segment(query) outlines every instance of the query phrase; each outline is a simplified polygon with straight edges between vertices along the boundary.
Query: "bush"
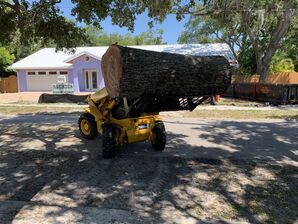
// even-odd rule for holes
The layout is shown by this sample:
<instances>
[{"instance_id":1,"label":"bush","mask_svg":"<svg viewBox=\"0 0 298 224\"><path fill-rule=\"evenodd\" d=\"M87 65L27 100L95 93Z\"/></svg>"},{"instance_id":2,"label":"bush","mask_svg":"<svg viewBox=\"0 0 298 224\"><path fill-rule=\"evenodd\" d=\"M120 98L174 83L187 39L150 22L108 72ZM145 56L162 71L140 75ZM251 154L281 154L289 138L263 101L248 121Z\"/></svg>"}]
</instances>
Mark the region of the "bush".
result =
<instances>
[{"instance_id":1,"label":"bush","mask_svg":"<svg viewBox=\"0 0 298 224\"><path fill-rule=\"evenodd\" d=\"M270 68L270 73L286 72L290 72L295 71L295 66L293 60L289 58L280 59L279 57L274 56L271 63Z\"/></svg>"},{"instance_id":2,"label":"bush","mask_svg":"<svg viewBox=\"0 0 298 224\"><path fill-rule=\"evenodd\" d=\"M6 68L14 62L15 58L15 56L9 52L6 48L2 47L0 47L0 76L5 76L5 74L10 74L10 71Z\"/></svg>"}]
</instances>

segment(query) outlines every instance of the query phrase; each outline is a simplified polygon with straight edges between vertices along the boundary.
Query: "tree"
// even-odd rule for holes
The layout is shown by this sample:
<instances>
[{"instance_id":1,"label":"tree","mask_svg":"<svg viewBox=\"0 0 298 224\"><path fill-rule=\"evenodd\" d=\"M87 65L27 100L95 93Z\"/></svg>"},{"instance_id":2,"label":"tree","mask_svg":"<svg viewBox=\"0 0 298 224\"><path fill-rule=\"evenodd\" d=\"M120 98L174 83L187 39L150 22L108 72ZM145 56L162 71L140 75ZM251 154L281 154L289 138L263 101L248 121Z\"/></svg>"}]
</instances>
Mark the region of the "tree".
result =
<instances>
[{"instance_id":1,"label":"tree","mask_svg":"<svg viewBox=\"0 0 298 224\"><path fill-rule=\"evenodd\" d=\"M26 45L23 44L21 39L21 35L19 31L16 31L10 42L5 45L6 49L7 49L12 53L14 54L15 58L16 62L17 61L28 56L29 55L39 50L44 47L53 47L57 46L55 44L51 42L47 43L43 43L43 41L41 40L32 40L27 42Z\"/></svg>"},{"instance_id":2,"label":"tree","mask_svg":"<svg viewBox=\"0 0 298 224\"><path fill-rule=\"evenodd\" d=\"M108 0L102 1L96 0L92 1L80 0L71 0L74 5L72 11L72 15L76 17L79 22L83 22L87 24L91 24L100 27L100 24L105 18L110 17L113 24L122 27L127 27L130 31L134 31L134 23L136 16L145 12L148 12L148 17L153 20L148 23L151 27L154 21L160 22L164 20L166 16L170 13L175 13L177 20L181 20L184 16L195 4L195 0L150 0L152 1L144 0L135 1L133 0Z\"/></svg>"},{"instance_id":3,"label":"tree","mask_svg":"<svg viewBox=\"0 0 298 224\"><path fill-rule=\"evenodd\" d=\"M231 49L233 53L235 58L237 58L236 50L240 48L243 37L242 30L241 32L239 17L229 18L229 20L220 21L208 15L201 17L195 15L191 15L189 21L185 25L185 31L180 34L178 41L181 43L211 43L217 42L224 43L228 44ZM199 4L197 7L197 11L201 10L202 6Z\"/></svg>"},{"instance_id":4,"label":"tree","mask_svg":"<svg viewBox=\"0 0 298 224\"><path fill-rule=\"evenodd\" d=\"M6 0L0 0L0 25L1 29L0 36L0 43L4 44L8 44L16 33L19 32L22 45L28 45L32 42L41 41L43 45L54 42L57 48L72 48L87 40L84 33L84 29L80 28L73 22L66 19L62 14L57 4L62 1L48 0L34 1L31 3L25 0L14 0L10 1Z\"/></svg>"},{"instance_id":5,"label":"tree","mask_svg":"<svg viewBox=\"0 0 298 224\"><path fill-rule=\"evenodd\" d=\"M161 29L155 30L149 29L149 30L138 35L134 37L135 42L134 45L156 45L165 44L167 43L163 41L163 35L164 31Z\"/></svg>"},{"instance_id":6,"label":"tree","mask_svg":"<svg viewBox=\"0 0 298 224\"><path fill-rule=\"evenodd\" d=\"M72 21L68 21L62 14L59 8L59 4L61 0L0 0L0 26L2 30L0 33L0 43L5 44L9 42L17 31L20 31L22 45L27 45L33 42L42 41L42 46L50 43L54 43L58 49L65 48L72 48L77 46L86 44L87 39L83 28L77 27L76 23ZM173 11L177 13L177 20L183 18L185 12L194 5L195 1L191 0L187 1L183 0L155 0L151 1L143 0L138 1L128 0L108 0L103 1L97 0L92 1L80 0L72 0L73 5L72 14L77 21L100 28L100 22L110 16L113 24L118 25L121 27L126 26L130 31L134 31L134 21L137 15L147 11L149 16L152 20L148 24L151 28L154 21L163 21L167 14Z\"/></svg>"},{"instance_id":7,"label":"tree","mask_svg":"<svg viewBox=\"0 0 298 224\"><path fill-rule=\"evenodd\" d=\"M240 20L239 16L233 17L227 17L222 20L217 19L212 17L212 15L206 15L202 17L195 15L191 15L188 22L185 25L185 30L180 35L178 39L179 43L224 43L228 44L232 51L235 58L237 58L240 66L237 70L237 74L255 74L256 70L255 55L248 38L246 34L242 30L240 24ZM196 7L198 12L203 9L201 3Z\"/></svg>"},{"instance_id":8,"label":"tree","mask_svg":"<svg viewBox=\"0 0 298 224\"><path fill-rule=\"evenodd\" d=\"M296 13L292 20L292 22L286 37L283 40L281 45L281 49L279 51L283 53L286 57L291 58L293 62L295 67L295 71L298 71L298 28L298 13Z\"/></svg>"},{"instance_id":9,"label":"tree","mask_svg":"<svg viewBox=\"0 0 298 224\"><path fill-rule=\"evenodd\" d=\"M246 33L249 37L254 49L256 59L257 69L257 74L259 74L261 82L265 82L266 78L268 74L270 65L272 58L280 46L279 45L282 39L285 35L290 27L291 21L293 15L292 10L294 6L294 0L284 0L283 4L281 8L279 8L279 4L281 4L281 1L271 1L268 10L263 9L257 12L257 17L248 11L250 6L248 2L244 5L237 4L236 7L241 10L245 10L240 13L241 17L241 22L244 29ZM263 1L262 7L266 8L266 1ZM251 25L255 23L255 26Z\"/></svg>"},{"instance_id":10,"label":"tree","mask_svg":"<svg viewBox=\"0 0 298 224\"><path fill-rule=\"evenodd\" d=\"M135 36L133 36L130 34L121 35L116 33L110 34L105 33L104 31L96 27L92 26L87 26L86 29L86 34L90 41L91 42L86 45L91 46L108 46L112 44L117 42L120 45L139 45L160 44L166 44L163 40L162 33L163 35L163 30L155 30L150 29L147 31Z\"/></svg>"},{"instance_id":11,"label":"tree","mask_svg":"<svg viewBox=\"0 0 298 224\"><path fill-rule=\"evenodd\" d=\"M254 51L255 57L256 58L257 72L260 76L260 81L264 83L268 74L272 58L278 49L290 26L294 11L293 10L298 2L297 0L234 0L230 1L220 0L205 0L205 11L197 12L196 15L210 15L218 20L222 20L225 18L234 17L235 15L240 16L240 23L243 31L248 37Z\"/></svg>"},{"instance_id":12,"label":"tree","mask_svg":"<svg viewBox=\"0 0 298 224\"><path fill-rule=\"evenodd\" d=\"M159 22L164 20L168 14L176 14L177 21L183 18L185 14L190 14L196 16L210 16L220 22L229 21L239 17L240 23L240 28L247 37L252 46L256 60L257 73L261 75L261 81L265 81L268 73L271 60L279 47L290 26L294 11L293 9L297 7L298 0L204 0L200 1L190 0L154 0L150 1L144 0L135 1L131 0L110 0L100 1L72 0L73 5L72 14L76 20L83 23L95 25L100 27L100 22L106 18L111 17L112 23L121 26L126 26L130 31L134 31L134 22L136 15L146 12L151 19L149 25L153 25L153 21ZM45 41L51 40L59 47L72 47L80 44L80 42L85 36L83 30L75 26L73 22L68 21L62 16L57 4L62 0L46 0L29 2L25 0L14 0L10 1L0 0L1 13L0 16L0 26L5 28L5 34L1 35L2 40L17 29L18 27L22 36L22 40L33 38L41 38ZM203 6L199 11L194 7L196 2L201 2Z\"/></svg>"},{"instance_id":13,"label":"tree","mask_svg":"<svg viewBox=\"0 0 298 224\"><path fill-rule=\"evenodd\" d=\"M14 55L9 52L6 48L2 47L0 47L0 76L6 75L4 74L8 72L7 67L7 66L11 65L14 61L15 59Z\"/></svg>"}]
</instances>

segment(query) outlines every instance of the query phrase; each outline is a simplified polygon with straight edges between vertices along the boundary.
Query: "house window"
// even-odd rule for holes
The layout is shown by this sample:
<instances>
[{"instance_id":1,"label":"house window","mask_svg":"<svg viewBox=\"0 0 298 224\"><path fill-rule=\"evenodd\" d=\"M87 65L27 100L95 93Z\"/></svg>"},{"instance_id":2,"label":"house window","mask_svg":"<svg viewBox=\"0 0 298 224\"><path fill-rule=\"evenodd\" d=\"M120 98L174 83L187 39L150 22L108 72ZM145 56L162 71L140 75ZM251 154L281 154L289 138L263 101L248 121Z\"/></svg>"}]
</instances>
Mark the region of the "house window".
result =
<instances>
[{"instance_id":1,"label":"house window","mask_svg":"<svg viewBox=\"0 0 298 224\"><path fill-rule=\"evenodd\" d=\"M51 71L50 70L49 75L57 75L57 72L55 71Z\"/></svg>"},{"instance_id":2,"label":"house window","mask_svg":"<svg viewBox=\"0 0 298 224\"><path fill-rule=\"evenodd\" d=\"M26 74L31 75L35 75L35 72L29 72Z\"/></svg>"},{"instance_id":3,"label":"house window","mask_svg":"<svg viewBox=\"0 0 298 224\"><path fill-rule=\"evenodd\" d=\"M46 72L38 72L38 75L46 75Z\"/></svg>"},{"instance_id":4,"label":"house window","mask_svg":"<svg viewBox=\"0 0 298 224\"><path fill-rule=\"evenodd\" d=\"M92 77L91 75L92 79L92 87L93 89L97 89L97 72L95 71L93 72L92 73Z\"/></svg>"},{"instance_id":5,"label":"house window","mask_svg":"<svg viewBox=\"0 0 298 224\"><path fill-rule=\"evenodd\" d=\"M62 75L67 75L69 73L66 71L60 71L59 73Z\"/></svg>"}]
</instances>

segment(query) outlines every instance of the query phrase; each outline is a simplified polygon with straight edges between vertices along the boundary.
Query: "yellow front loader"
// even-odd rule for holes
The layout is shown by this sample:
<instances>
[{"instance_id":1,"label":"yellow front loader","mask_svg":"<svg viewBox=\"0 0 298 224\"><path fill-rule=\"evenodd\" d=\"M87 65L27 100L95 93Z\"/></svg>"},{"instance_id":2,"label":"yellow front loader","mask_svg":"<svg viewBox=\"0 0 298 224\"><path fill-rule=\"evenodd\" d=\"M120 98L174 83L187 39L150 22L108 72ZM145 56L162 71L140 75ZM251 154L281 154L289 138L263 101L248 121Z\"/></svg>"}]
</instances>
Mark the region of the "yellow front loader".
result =
<instances>
[{"instance_id":1,"label":"yellow front loader","mask_svg":"<svg viewBox=\"0 0 298 224\"><path fill-rule=\"evenodd\" d=\"M117 118L116 113L114 109L119 105L119 101L110 98L105 88L93 94L88 96L87 100L88 100L89 107L85 108L85 112L80 117L78 122L81 135L86 139L93 139L98 136L98 134L102 135L102 154L104 158L112 158L116 156L116 147L128 143L139 142L149 140L151 141L153 149L160 151L164 150L166 142L166 134L164 125L158 113L145 113L140 116L124 118Z\"/></svg>"}]
</instances>

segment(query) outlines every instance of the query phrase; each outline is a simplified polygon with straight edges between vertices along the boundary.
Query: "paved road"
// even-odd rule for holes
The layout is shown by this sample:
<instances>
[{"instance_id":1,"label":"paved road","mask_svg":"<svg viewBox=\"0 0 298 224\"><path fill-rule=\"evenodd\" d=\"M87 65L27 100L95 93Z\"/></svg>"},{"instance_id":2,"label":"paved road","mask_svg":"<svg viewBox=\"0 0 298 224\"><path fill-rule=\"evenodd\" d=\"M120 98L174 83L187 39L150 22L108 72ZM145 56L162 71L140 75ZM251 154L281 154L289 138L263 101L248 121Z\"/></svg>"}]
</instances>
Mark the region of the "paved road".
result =
<instances>
[{"instance_id":1,"label":"paved road","mask_svg":"<svg viewBox=\"0 0 298 224\"><path fill-rule=\"evenodd\" d=\"M152 150L149 142L138 143L127 145L119 150L119 156L129 157L131 154L135 154L153 157L162 157L203 158L223 159L222 158L271 160L277 162L285 162L294 163L298 161L298 125L297 121L270 120L261 121L245 120L210 120L204 121L194 118L184 118L166 117L164 120L167 132L167 145L165 151L160 153ZM0 124L5 126L14 127L29 128L26 132L32 132L32 139L29 145L42 149L47 149L48 144L39 145L42 140L38 138L34 138L34 132L37 127L40 126L47 131L51 131L55 127L62 127L53 132L52 140L53 150L55 144L62 144L67 141L74 143L79 141L78 147L95 147L100 154L101 138L86 142L82 145L77 126L77 114L74 113L69 116L64 113L57 116L52 115L4 116L0 117ZM54 141L64 130L70 130L74 131L72 136L61 142ZM20 136L20 140L24 139Z\"/></svg>"},{"instance_id":2,"label":"paved road","mask_svg":"<svg viewBox=\"0 0 298 224\"><path fill-rule=\"evenodd\" d=\"M168 136L168 143L164 152L154 152L148 142L128 145L120 149L117 158L110 160L101 160L101 137L91 141L82 140L77 129L77 114L58 114L56 115L38 115L4 116L0 117L0 222L27 223L62 223L66 222L133 223L170 222L186 223L243 222L259 222L275 220L292 222L297 219L297 175L298 149L298 124L292 121L222 121L179 118L164 118ZM283 205L287 210L280 215L279 197L283 197L288 204ZM261 207L269 201L273 207Z\"/></svg>"}]
</instances>

